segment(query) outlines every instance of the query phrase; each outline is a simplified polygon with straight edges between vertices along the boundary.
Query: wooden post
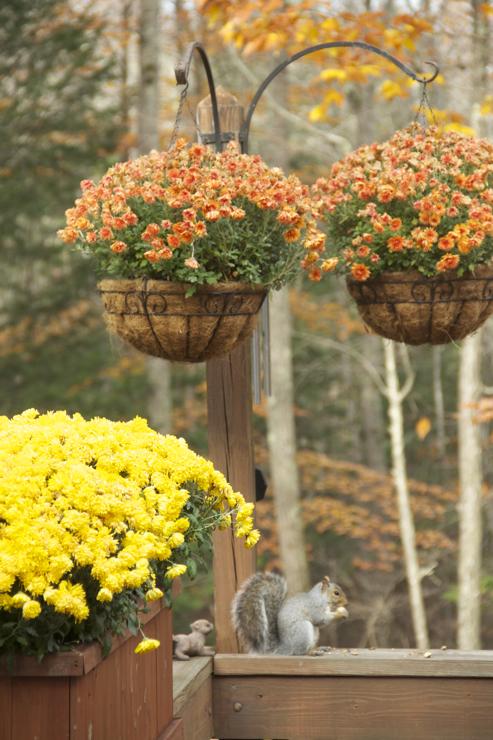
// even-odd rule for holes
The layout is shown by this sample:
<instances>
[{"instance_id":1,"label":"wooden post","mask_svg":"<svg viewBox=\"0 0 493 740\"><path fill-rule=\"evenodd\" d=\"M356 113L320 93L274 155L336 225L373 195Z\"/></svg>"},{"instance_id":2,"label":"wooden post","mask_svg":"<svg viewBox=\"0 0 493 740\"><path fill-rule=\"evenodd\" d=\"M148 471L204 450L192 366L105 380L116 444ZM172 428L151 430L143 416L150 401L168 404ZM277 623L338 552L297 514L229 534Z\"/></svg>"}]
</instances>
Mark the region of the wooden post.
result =
<instances>
[{"instance_id":1,"label":"wooden post","mask_svg":"<svg viewBox=\"0 0 493 740\"><path fill-rule=\"evenodd\" d=\"M247 502L255 502L255 481L253 447L252 392L250 340L226 357L207 362L207 389L209 456L217 469L223 473L235 491L241 492ZM256 548L246 549L242 540L236 539L230 531L215 532L214 541L215 552L213 562L214 576L216 647L218 653L239 653L237 637L231 622L231 602L238 588L256 569ZM243 121L243 108L234 97L219 87L216 91L218 102L221 131L234 131L238 140ZM211 103L209 96L198 104L198 121L200 130L205 134L213 131Z\"/></svg>"}]
</instances>

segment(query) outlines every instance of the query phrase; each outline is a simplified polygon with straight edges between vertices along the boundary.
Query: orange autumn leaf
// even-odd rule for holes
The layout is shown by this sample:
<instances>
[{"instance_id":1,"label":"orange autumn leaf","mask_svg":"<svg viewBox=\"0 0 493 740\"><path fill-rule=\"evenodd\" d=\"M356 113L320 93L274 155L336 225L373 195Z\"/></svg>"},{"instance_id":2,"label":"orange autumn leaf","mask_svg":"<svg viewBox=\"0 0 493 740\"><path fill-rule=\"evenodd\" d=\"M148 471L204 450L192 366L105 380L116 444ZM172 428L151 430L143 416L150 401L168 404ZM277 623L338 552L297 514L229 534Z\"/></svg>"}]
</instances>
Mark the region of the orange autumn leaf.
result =
<instances>
[{"instance_id":1,"label":"orange autumn leaf","mask_svg":"<svg viewBox=\"0 0 493 740\"><path fill-rule=\"evenodd\" d=\"M431 427L431 423L429 417L422 417L416 422L415 429L417 435L420 440L424 440L430 431Z\"/></svg>"}]
</instances>

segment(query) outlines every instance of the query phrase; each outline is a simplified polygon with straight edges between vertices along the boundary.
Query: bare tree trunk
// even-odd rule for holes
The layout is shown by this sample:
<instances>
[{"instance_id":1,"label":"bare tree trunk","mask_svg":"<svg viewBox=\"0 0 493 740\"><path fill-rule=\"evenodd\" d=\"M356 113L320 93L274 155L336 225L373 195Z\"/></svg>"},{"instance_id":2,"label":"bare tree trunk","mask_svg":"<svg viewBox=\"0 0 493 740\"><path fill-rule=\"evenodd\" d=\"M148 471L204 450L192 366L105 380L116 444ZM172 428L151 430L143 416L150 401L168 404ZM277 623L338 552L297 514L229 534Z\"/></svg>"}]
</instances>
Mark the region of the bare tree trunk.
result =
<instances>
[{"instance_id":1,"label":"bare tree trunk","mask_svg":"<svg viewBox=\"0 0 493 740\"><path fill-rule=\"evenodd\" d=\"M361 374L362 378L361 399L361 419L363 430L365 457L366 464L373 469L385 472L387 468L385 456L385 448L382 397L372 378L366 372ZM381 365L381 355L377 338L370 335L364 335L362 341L364 354L375 367L379 369Z\"/></svg>"},{"instance_id":2,"label":"bare tree trunk","mask_svg":"<svg viewBox=\"0 0 493 740\"><path fill-rule=\"evenodd\" d=\"M422 577L417 554L413 516L411 508L407 477L404 438L402 404L403 399L411 389L414 377L408 373L406 384L400 389L396 365L394 341L383 340L385 355L385 363L392 460L392 472L396 489L399 517L399 523L403 548L413 625L417 648L424 649L429 646L427 623L421 581Z\"/></svg>"},{"instance_id":3,"label":"bare tree trunk","mask_svg":"<svg viewBox=\"0 0 493 740\"><path fill-rule=\"evenodd\" d=\"M138 128L138 146L139 154L143 155L154 149L158 149L159 69L158 61L159 55L159 0L140 0L139 30L140 34L140 76ZM171 432L171 364L164 359L146 356L147 379L149 384L148 405L148 418L151 427L162 434Z\"/></svg>"},{"instance_id":4,"label":"bare tree trunk","mask_svg":"<svg viewBox=\"0 0 493 740\"><path fill-rule=\"evenodd\" d=\"M290 593L309 589L310 582L303 537L303 529L299 496L299 484L296 460L296 442L293 409L293 387L290 313L287 287L274 293L270 301L271 339L271 384L272 394L268 401L268 442L270 455L271 478L275 499L280 553Z\"/></svg>"},{"instance_id":5,"label":"bare tree trunk","mask_svg":"<svg viewBox=\"0 0 493 740\"><path fill-rule=\"evenodd\" d=\"M437 345L433 347L432 351L433 371L433 389L435 410L436 428L437 426L436 439L437 446L442 468L442 480L445 476L446 456L445 420L444 405L441 371L441 355L442 347Z\"/></svg>"},{"instance_id":6,"label":"bare tree trunk","mask_svg":"<svg viewBox=\"0 0 493 740\"><path fill-rule=\"evenodd\" d=\"M291 336L291 314L287 287L280 291L274 291L269 305L271 326L270 337L271 367L271 396L268 400L268 442L270 457L271 478L277 515L280 552L289 593L307 590L311 587L305 548L301 515L299 481L296 459L296 434L295 430ZM273 123L275 154L275 163L287 173L289 169L288 143L289 137L288 125L285 119L276 117ZM272 94L281 107L287 108L288 72L284 71L271 85Z\"/></svg>"},{"instance_id":7,"label":"bare tree trunk","mask_svg":"<svg viewBox=\"0 0 493 740\"><path fill-rule=\"evenodd\" d=\"M460 516L459 525L458 594L457 639L458 649L481 649L480 625L480 592L482 529L482 472L481 435L480 426L472 422L476 411L470 406L479 400L481 388L481 343L482 329L475 334L463 340L460 357L458 392L458 424L460 500L458 508Z\"/></svg>"}]
</instances>

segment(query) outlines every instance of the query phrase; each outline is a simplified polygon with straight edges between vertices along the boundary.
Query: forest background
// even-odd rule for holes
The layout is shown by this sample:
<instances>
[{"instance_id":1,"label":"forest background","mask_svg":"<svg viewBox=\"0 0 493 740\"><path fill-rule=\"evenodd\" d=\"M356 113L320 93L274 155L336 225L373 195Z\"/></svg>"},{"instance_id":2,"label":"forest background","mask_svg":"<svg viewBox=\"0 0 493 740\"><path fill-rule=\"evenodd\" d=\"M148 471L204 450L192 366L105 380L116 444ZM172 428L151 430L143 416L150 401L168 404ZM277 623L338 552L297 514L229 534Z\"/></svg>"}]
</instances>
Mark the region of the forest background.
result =
<instances>
[{"instance_id":1,"label":"forest background","mask_svg":"<svg viewBox=\"0 0 493 740\"><path fill-rule=\"evenodd\" d=\"M208 455L205 366L176 366L141 356L106 332L92 263L55 237L85 178L98 178L114 162L169 145L180 93L172 70L191 40L201 41L209 54L216 82L248 106L259 84L287 55L324 41L366 41L390 52L421 74L430 72L423 60L435 60L442 73L428 91L436 120L444 127L489 137L493 135L491 4L470 0L350 0L346 2L223 1L91 0L9 0L0 6L0 207L2 275L0 287L0 413L10 416L31 407L125 420L142 415L158 431L183 436L195 451ZM258 547L259 566L284 570L292 587L305 588L327 573L344 588L350 603L350 619L326 636L332 645L406 647L416 645L395 491L395 461L388 432L389 371L383 341L366 333L341 282L328 276L318 285L301 280L273 301L272 367L279 370L272 398L255 405L255 458L269 479L268 497L257 506L257 524L264 535ZM405 458L415 531L415 548L430 645L493 648L493 468L489 424L493 383L493 324L491 320L470 344L397 349L397 373L408 394L402 399ZM363 143L385 140L415 117L423 89L378 56L343 49L314 55L290 67L265 93L253 118L250 151L310 184L346 152ZM478 633L467 645L457 635L457 606L467 599L458 582L461 482L465 477L475 482L479 504L479 585L472 597L477 607ZM177 631L188 631L187 625L199 616L214 619L211 573L187 583L174 608ZM208 93L204 74L194 61L189 94L192 111ZM461 460L460 426L479 451L472 473ZM144 97L146 75L157 78L159 104L151 116ZM156 60L148 65L145 13L158 13L153 35ZM179 132L193 141L197 134L192 117L184 114ZM472 356L476 383L460 386L467 358ZM291 501L277 527L275 500Z\"/></svg>"}]
</instances>

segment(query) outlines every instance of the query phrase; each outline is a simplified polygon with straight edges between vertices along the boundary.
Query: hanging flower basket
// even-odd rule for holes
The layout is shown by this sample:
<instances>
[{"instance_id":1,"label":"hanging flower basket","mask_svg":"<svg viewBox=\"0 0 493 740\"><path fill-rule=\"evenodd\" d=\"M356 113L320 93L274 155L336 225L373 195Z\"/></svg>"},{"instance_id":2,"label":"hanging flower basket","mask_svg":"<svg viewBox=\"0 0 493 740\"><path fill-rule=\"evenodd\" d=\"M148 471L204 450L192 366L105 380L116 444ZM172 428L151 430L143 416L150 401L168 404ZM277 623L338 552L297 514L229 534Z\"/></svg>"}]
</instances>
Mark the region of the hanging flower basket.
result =
<instances>
[{"instance_id":1,"label":"hanging flower basket","mask_svg":"<svg viewBox=\"0 0 493 740\"><path fill-rule=\"evenodd\" d=\"M258 313L267 294L265 289L245 283L221 283L199 286L191 297L184 297L189 285L156 280L103 280L98 284L105 309L105 318L109 329L138 350L146 354L178 362L196 363L227 355L253 334L258 318Z\"/></svg>"},{"instance_id":2,"label":"hanging flower basket","mask_svg":"<svg viewBox=\"0 0 493 740\"><path fill-rule=\"evenodd\" d=\"M346 276L350 294L356 301L360 315L371 330L385 337L415 345L426 343L442 344L463 338L478 329L493 311L491 283L493 252L493 143L453 131L440 132L435 125L426 130L414 123L410 128L399 131L386 143L360 147L332 167L331 179L319 179L314 187L315 206L326 224L332 253L321 265L321 271L335 271Z\"/></svg>"},{"instance_id":3,"label":"hanging flower basket","mask_svg":"<svg viewBox=\"0 0 493 740\"><path fill-rule=\"evenodd\" d=\"M155 153L113 166L96 185L88 180L81 182L82 196L67 213L67 227L58 232L59 237L95 258L103 282L100 286L110 328L142 352L178 361L197 362L227 354L253 333L257 313L268 290L277 290L298 276L303 255L322 253L326 236L317 230L308 188L292 175L287 178L279 168L269 169L259 156L242 155L232 142L225 151L215 154L209 147L193 144L189 149L181 138L170 151ZM108 278L122 279L120 285Z\"/></svg>"},{"instance_id":4,"label":"hanging flower basket","mask_svg":"<svg viewBox=\"0 0 493 740\"><path fill-rule=\"evenodd\" d=\"M478 264L474 275L469 272L458 278L456 270L445 277L425 278L417 271L384 273L369 281L361 282L348 276L347 285L350 294L356 303L359 314L370 331L383 337L415 346L427 343L434 345L439 345L462 339L480 328L493 312L493 267Z\"/></svg>"}]
</instances>

